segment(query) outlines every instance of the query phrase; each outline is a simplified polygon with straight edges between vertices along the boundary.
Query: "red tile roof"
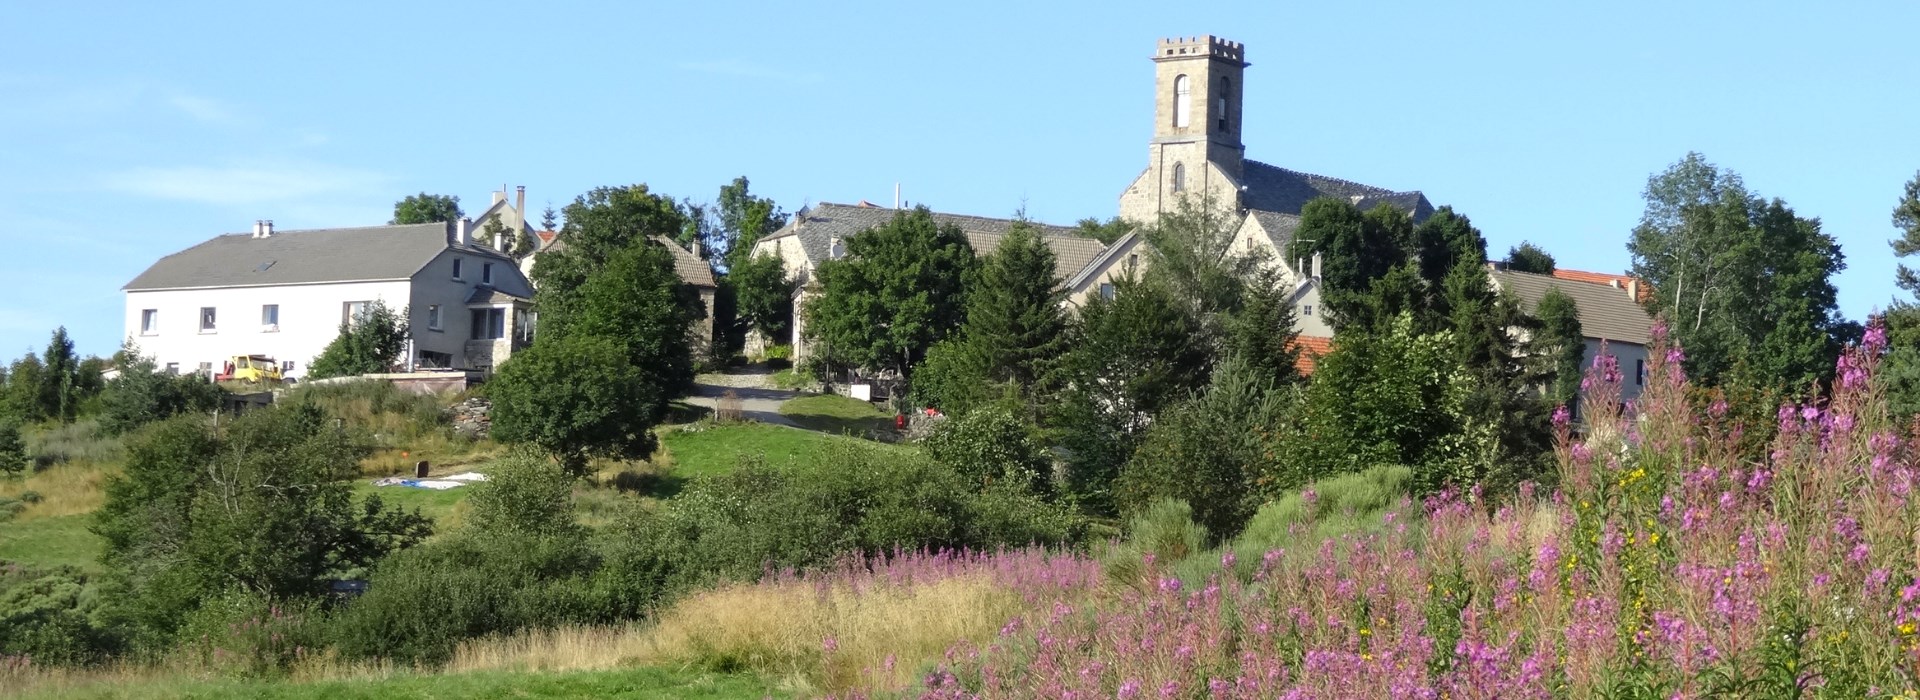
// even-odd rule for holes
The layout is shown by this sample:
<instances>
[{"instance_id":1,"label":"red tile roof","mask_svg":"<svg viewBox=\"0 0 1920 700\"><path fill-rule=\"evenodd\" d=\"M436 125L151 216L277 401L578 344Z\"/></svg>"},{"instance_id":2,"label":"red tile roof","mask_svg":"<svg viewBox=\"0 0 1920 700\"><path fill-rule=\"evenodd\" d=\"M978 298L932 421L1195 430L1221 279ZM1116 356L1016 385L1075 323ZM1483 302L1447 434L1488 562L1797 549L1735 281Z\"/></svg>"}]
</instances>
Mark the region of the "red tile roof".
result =
<instances>
[{"instance_id":1,"label":"red tile roof","mask_svg":"<svg viewBox=\"0 0 1920 700\"><path fill-rule=\"evenodd\" d=\"M1623 275L1564 269L1557 269L1552 272L1552 277L1565 280L1606 285L1625 290L1636 280L1631 275ZM1641 282L1637 291L1639 298L1635 301L1644 301L1651 297L1652 290L1648 284Z\"/></svg>"},{"instance_id":2,"label":"red tile roof","mask_svg":"<svg viewBox=\"0 0 1920 700\"><path fill-rule=\"evenodd\" d=\"M1296 336L1294 344L1300 352L1296 364L1297 368L1302 376L1310 376L1316 367L1317 359L1331 352L1331 338L1321 337Z\"/></svg>"},{"instance_id":3,"label":"red tile roof","mask_svg":"<svg viewBox=\"0 0 1920 700\"><path fill-rule=\"evenodd\" d=\"M559 232L554 230L543 230L534 232L543 246L552 242Z\"/></svg>"}]
</instances>

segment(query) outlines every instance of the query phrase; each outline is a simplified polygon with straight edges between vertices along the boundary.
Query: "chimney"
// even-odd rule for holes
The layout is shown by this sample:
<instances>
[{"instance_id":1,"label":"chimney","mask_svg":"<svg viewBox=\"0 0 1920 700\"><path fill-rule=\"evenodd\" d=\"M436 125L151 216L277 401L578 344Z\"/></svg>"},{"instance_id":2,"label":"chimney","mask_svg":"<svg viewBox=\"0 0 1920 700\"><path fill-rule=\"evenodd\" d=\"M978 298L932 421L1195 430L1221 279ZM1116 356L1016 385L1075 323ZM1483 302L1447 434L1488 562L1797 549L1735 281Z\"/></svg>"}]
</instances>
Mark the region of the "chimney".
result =
<instances>
[{"instance_id":1,"label":"chimney","mask_svg":"<svg viewBox=\"0 0 1920 700\"><path fill-rule=\"evenodd\" d=\"M1630 279L1627 287L1630 299L1636 302L1639 302L1639 281L1636 279Z\"/></svg>"},{"instance_id":2,"label":"chimney","mask_svg":"<svg viewBox=\"0 0 1920 700\"><path fill-rule=\"evenodd\" d=\"M526 188L523 186L516 186L516 193L514 234L516 238L520 235L525 226L526 215L525 200L525 192Z\"/></svg>"},{"instance_id":3,"label":"chimney","mask_svg":"<svg viewBox=\"0 0 1920 700\"><path fill-rule=\"evenodd\" d=\"M266 238L273 235L273 220L264 220L261 227L260 236L262 238Z\"/></svg>"},{"instance_id":4,"label":"chimney","mask_svg":"<svg viewBox=\"0 0 1920 700\"><path fill-rule=\"evenodd\" d=\"M1316 282L1319 281L1322 275L1322 254L1316 250L1312 257L1312 277Z\"/></svg>"},{"instance_id":5,"label":"chimney","mask_svg":"<svg viewBox=\"0 0 1920 700\"><path fill-rule=\"evenodd\" d=\"M258 238L261 236L264 220L256 220L251 231L251 238Z\"/></svg>"},{"instance_id":6,"label":"chimney","mask_svg":"<svg viewBox=\"0 0 1920 700\"><path fill-rule=\"evenodd\" d=\"M691 242L691 253L696 257L704 259L703 251L703 247L700 241L697 238Z\"/></svg>"},{"instance_id":7,"label":"chimney","mask_svg":"<svg viewBox=\"0 0 1920 700\"><path fill-rule=\"evenodd\" d=\"M507 193L507 186L503 183L502 187L498 190L492 193L492 204L498 204L506 201Z\"/></svg>"},{"instance_id":8,"label":"chimney","mask_svg":"<svg viewBox=\"0 0 1920 700\"><path fill-rule=\"evenodd\" d=\"M471 220L462 216L454 222L455 230L455 244L461 246L468 246L472 244L471 229Z\"/></svg>"}]
</instances>

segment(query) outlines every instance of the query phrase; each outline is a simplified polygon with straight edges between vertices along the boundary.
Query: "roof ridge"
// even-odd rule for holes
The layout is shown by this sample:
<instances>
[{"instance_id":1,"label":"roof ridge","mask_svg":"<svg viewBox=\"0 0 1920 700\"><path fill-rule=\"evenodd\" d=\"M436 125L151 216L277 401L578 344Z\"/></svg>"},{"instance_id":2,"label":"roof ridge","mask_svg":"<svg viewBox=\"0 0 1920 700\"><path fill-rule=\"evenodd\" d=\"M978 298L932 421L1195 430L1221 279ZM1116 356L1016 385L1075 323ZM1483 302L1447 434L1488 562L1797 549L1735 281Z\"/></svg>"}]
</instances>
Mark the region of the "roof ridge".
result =
<instances>
[{"instance_id":1,"label":"roof ridge","mask_svg":"<svg viewBox=\"0 0 1920 700\"><path fill-rule=\"evenodd\" d=\"M1246 162L1265 167L1297 175L1327 180L1342 184L1384 193L1383 196L1422 194L1421 190L1396 191L1347 179L1296 170L1247 158Z\"/></svg>"}]
</instances>

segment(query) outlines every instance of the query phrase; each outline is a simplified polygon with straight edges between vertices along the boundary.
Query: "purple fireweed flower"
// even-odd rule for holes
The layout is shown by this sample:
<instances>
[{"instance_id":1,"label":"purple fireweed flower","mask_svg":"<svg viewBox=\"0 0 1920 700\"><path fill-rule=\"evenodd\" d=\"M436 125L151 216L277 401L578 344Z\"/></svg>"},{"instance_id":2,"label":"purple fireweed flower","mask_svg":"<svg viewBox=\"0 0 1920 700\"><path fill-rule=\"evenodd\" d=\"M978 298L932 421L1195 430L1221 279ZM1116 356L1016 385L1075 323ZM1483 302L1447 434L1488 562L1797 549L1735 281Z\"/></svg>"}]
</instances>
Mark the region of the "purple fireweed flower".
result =
<instances>
[{"instance_id":1,"label":"purple fireweed flower","mask_svg":"<svg viewBox=\"0 0 1920 700\"><path fill-rule=\"evenodd\" d=\"M1141 682L1135 679L1128 679L1121 684L1117 690L1116 697L1122 700L1130 700L1138 697L1141 690Z\"/></svg>"},{"instance_id":2,"label":"purple fireweed flower","mask_svg":"<svg viewBox=\"0 0 1920 700\"><path fill-rule=\"evenodd\" d=\"M1159 583L1159 587L1161 591L1171 593L1176 593L1180 591L1183 585L1180 579L1171 577L1162 579Z\"/></svg>"},{"instance_id":3,"label":"purple fireweed flower","mask_svg":"<svg viewBox=\"0 0 1920 700\"><path fill-rule=\"evenodd\" d=\"M1552 414L1552 425L1555 427L1566 427L1570 422L1570 412L1565 404L1556 407Z\"/></svg>"},{"instance_id":4,"label":"purple fireweed flower","mask_svg":"<svg viewBox=\"0 0 1920 700\"><path fill-rule=\"evenodd\" d=\"M1728 412L1730 407L1724 399L1716 399L1709 407L1709 414L1716 419L1724 417Z\"/></svg>"},{"instance_id":5,"label":"purple fireweed flower","mask_svg":"<svg viewBox=\"0 0 1920 700\"><path fill-rule=\"evenodd\" d=\"M829 636L824 638L822 642L823 651L827 653L832 653L838 650L838 641L833 637Z\"/></svg>"}]
</instances>

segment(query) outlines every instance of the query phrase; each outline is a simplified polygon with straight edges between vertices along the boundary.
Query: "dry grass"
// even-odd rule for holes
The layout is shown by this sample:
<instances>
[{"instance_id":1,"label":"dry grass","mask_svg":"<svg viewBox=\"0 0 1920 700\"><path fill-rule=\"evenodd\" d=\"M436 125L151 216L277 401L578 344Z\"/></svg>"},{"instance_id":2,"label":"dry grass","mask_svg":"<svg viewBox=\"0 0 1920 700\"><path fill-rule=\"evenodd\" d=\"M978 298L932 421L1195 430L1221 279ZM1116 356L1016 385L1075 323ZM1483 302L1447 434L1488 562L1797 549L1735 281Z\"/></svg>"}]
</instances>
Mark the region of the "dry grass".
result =
<instances>
[{"instance_id":1,"label":"dry grass","mask_svg":"<svg viewBox=\"0 0 1920 700\"><path fill-rule=\"evenodd\" d=\"M0 497L15 499L30 491L39 494L40 502L31 504L12 519L17 522L88 513L97 509L105 502L104 486L108 478L120 470L119 464L103 466L89 462L65 462L20 478L0 480Z\"/></svg>"},{"instance_id":2,"label":"dry grass","mask_svg":"<svg viewBox=\"0 0 1920 700\"><path fill-rule=\"evenodd\" d=\"M939 657L960 639L985 644L1008 619L1024 613L1026 604L1018 593L982 574L911 585L866 584L858 590L848 585L800 581L731 586L690 596L660 613L652 625L545 629L464 643L456 652L448 671L519 670L558 671L610 669L638 665L695 667L718 672L750 672L784 680L791 686L832 693L854 690L900 691L918 681L921 664Z\"/></svg>"}]
</instances>

